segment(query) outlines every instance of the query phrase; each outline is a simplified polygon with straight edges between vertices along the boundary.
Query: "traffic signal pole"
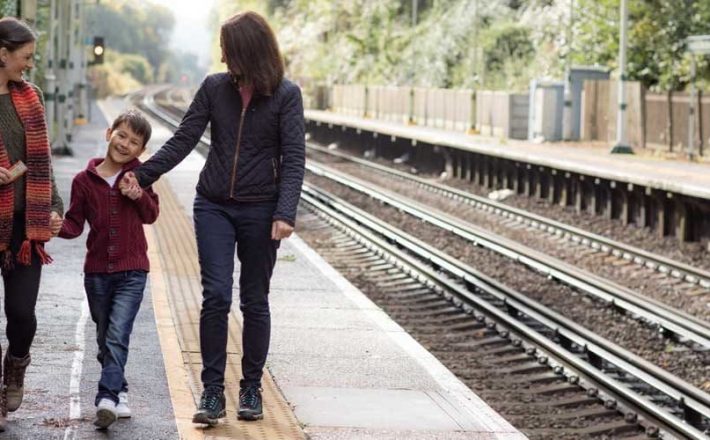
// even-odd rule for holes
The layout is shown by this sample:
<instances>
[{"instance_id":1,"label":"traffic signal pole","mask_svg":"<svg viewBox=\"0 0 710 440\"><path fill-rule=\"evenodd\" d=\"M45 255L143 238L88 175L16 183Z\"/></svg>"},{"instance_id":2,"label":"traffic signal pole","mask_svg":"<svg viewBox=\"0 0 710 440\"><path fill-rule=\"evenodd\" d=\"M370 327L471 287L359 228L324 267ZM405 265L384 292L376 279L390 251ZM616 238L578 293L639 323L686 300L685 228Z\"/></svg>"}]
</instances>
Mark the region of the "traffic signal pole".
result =
<instances>
[{"instance_id":1,"label":"traffic signal pole","mask_svg":"<svg viewBox=\"0 0 710 440\"><path fill-rule=\"evenodd\" d=\"M74 122L75 125L82 125L87 123L87 110L89 106L87 90L87 72L85 42L85 31L86 31L84 2L78 2L76 11L78 24L78 35L76 47L76 60L78 68L78 89L77 112L77 116Z\"/></svg>"}]
</instances>

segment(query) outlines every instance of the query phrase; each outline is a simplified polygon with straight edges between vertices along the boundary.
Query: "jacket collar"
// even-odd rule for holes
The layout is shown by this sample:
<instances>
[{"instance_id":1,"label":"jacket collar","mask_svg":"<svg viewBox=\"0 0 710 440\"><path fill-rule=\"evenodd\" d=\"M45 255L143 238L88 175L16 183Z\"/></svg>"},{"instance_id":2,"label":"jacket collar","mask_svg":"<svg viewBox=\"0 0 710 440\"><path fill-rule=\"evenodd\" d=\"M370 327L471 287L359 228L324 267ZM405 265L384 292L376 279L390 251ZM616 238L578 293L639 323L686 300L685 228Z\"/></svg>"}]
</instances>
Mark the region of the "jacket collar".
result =
<instances>
[{"instance_id":1,"label":"jacket collar","mask_svg":"<svg viewBox=\"0 0 710 440\"><path fill-rule=\"evenodd\" d=\"M94 158L90 159L87 165L86 169L88 173L93 174L104 179L97 173L96 167L102 163L106 159L102 157L103 158ZM141 161L136 158L126 163L122 166L121 172L120 170L119 175L120 176L126 172L132 170L140 165L141 165Z\"/></svg>"}]
</instances>

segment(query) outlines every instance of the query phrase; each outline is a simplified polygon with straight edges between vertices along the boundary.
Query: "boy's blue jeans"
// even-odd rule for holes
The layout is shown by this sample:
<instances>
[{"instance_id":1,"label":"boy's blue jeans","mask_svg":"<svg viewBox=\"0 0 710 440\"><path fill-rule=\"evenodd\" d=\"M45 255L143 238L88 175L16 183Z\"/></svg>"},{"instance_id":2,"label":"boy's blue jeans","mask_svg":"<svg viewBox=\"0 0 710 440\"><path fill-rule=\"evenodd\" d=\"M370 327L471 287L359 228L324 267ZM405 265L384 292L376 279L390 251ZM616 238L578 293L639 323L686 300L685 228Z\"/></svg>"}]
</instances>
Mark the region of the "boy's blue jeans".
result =
<instances>
[{"instance_id":1,"label":"boy's blue jeans","mask_svg":"<svg viewBox=\"0 0 710 440\"><path fill-rule=\"evenodd\" d=\"M84 283L92 320L96 323L98 351L97 358L102 367L95 404L103 398L109 398L118 404L118 393L128 390L124 372L125 366L127 361L129 341L134 321L140 307L144 292L147 276L147 272L140 270L111 273L95 273L85 274Z\"/></svg>"}]
</instances>

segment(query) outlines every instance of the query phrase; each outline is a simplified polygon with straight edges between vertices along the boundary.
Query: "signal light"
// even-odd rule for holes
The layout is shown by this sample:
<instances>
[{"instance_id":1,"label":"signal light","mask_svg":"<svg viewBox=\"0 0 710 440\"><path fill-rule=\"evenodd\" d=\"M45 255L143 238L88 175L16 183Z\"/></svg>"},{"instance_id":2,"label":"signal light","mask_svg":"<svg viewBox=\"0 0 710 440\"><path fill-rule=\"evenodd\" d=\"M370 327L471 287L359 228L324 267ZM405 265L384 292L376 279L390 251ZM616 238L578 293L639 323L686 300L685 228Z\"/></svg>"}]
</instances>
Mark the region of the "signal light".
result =
<instances>
[{"instance_id":1,"label":"signal light","mask_svg":"<svg viewBox=\"0 0 710 440\"><path fill-rule=\"evenodd\" d=\"M93 65L99 64L103 64L104 58L105 49L104 42L104 37L95 36L93 40Z\"/></svg>"}]
</instances>

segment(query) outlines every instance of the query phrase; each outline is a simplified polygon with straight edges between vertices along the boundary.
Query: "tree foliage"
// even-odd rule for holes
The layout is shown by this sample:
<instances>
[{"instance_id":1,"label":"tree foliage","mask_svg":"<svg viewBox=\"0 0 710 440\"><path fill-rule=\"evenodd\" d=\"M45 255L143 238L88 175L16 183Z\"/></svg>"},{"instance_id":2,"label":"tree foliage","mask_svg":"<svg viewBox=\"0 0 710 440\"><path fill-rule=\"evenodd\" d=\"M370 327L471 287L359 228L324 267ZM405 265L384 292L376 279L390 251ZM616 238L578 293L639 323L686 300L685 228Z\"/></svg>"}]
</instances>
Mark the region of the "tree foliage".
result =
<instances>
[{"instance_id":1,"label":"tree foliage","mask_svg":"<svg viewBox=\"0 0 710 440\"><path fill-rule=\"evenodd\" d=\"M419 0L416 26L412 22L413 0L345 0L338 2L323 0L271 0L263 3L277 32L291 76L329 82L365 82L381 84L522 89L534 77L562 78L569 65L599 65L613 70L618 68L620 0ZM710 0L629 0L627 77L658 89L683 89L689 82L689 60L685 40L688 35L710 34ZM698 57L700 80L710 81L710 67L704 57ZM249 2L240 2L231 9L250 8Z\"/></svg>"}]
</instances>

